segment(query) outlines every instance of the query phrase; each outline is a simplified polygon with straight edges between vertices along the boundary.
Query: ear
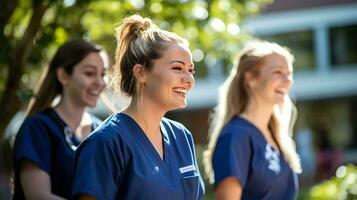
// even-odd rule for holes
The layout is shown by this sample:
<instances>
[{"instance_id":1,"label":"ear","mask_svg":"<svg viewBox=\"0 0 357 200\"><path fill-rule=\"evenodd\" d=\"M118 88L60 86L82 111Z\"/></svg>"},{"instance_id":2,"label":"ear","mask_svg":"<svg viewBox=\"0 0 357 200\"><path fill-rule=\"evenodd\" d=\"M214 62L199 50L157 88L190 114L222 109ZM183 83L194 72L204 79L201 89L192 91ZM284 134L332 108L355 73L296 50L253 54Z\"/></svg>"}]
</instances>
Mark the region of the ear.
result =
<instances>
[{"instance_id":1,"label":"ear","mask_svg":"<svg viewBox=\"0 0 357 200\"><path fill-rule=\"evenodd\" d=\"M255 87L256 83L256 78L254 74L253 73L248 71L248 73L247 71L244 75L244 81L246 85L250 88L251 88Z\"/></svg>"},{"instance_id":2,"label":"ear","mask_svg":"<svg viewBox=\"0 0 357 200\"><path fill-rule=\"evenodd\" d=\"M62 85L66 85L67 84L69 79L69 75L65 72L64 68L60 67L56 70L56 75L57 79Z\"/></svg>"},{"instance_id":3,"label":"ear","mask_svg":"<svg viewBox=\"0 0 357 200\"><path fill-rule=\"evenodd\" d=\"M141 84L139 83L145 83L146 81L146 75L144 66L140 64L135 64L133 68L134 77L136 78L137 82L137 83Z\"/></svg>"}]
</instances>

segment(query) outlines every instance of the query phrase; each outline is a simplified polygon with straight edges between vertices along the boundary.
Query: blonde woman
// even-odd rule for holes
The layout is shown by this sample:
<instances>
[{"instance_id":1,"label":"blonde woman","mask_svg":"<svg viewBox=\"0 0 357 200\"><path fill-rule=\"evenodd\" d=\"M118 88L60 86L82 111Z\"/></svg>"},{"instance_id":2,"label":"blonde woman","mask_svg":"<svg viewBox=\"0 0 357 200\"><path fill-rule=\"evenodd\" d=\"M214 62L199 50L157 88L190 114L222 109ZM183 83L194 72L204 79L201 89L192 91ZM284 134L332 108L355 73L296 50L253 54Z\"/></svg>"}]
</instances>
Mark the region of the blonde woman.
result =
<instances>
[{"instance_id":1,"label":"blonde woman","mask_svg":"<svg viewBox=\"0 0 357 200\"><path fill-rule=\"evenodd\" d=\"M116 63L114 67L114 80L123 92L132 97L130 104L123 112L116 113L110 117L89 137L82 143L76 152L76 171L73 187L75 198L88 199L115 200L115 199L142 200L196 200L202 198L204 191L203 183L197 165L193 139L191 133L181 124L163 117L167 111L187 107L186 94L194 85L194 67L191 54L186 40L171 32L164 31L159 28L149 19L134 15L124 19L117 33L118 44L116 54Z\"/></svg>"},{"instance_id":2,"label":"blonde woman","mask_svg":"<svg viewBox=\"0 0 357 200\"><path fill-rule=\"evenodd\" d=\"M218 200L257 199L276 200L280 199L289 200L296 199L298 189L296 174L301 171L298 156L295 151L294 144L291 138L291 131L294 120L294 107L288 95L293 82L292 72L293 56L284 48L275 43L263 42L255 42L248 45L239 52L237 63L233 68L229 76L221 88L221 94L210 129L210 141L204 156L207 175L214 184L215 195Z\"/></svg>"}]
</instances>

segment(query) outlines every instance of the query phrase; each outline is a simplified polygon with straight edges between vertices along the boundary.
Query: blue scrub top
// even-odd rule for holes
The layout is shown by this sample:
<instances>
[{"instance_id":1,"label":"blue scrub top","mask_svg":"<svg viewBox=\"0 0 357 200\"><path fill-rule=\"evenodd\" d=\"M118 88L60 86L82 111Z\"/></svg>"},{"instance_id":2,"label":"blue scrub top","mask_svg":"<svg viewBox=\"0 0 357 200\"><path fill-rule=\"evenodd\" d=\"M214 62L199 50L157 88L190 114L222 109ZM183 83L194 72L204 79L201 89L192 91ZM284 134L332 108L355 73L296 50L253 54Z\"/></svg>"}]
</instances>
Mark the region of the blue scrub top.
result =
<instances>
[{"instance_id":1,"label":"blue scrub top","mask_svg":"<svg viewBox=\"0 0 357 200\"><path fill-rule=\"evenodd\" d=\"M20 129L15 141L14 152L15 185L15 189L13 198L17 200L21 200L25 199L19 177L21 164L21 159L26 159L31 161L43 170L48 173L51 179L51 189L53 194L60 196L64 198L70 199L71 195L71 186L74 168L74 151L66 140L64 132L65 128L67 125L53 109L48 109L26 119ZM101 122L98 118L91 116L93 122L92 129L96 128ZM74 146L78 146L80 142L77 138L72 136L71 138L71 142Z\"/></svg>"},{"instance_id":2,"label":"blue scrub top","mask_svg":"<svg viewBox=\"0 0 357 200\"><path fill-rule=\"evenodd\" d=\"M75 176L73 184L73 195L85 194L93 196L101 200L114 200L118 199L139 200L194 200L202 198L204 191L204 185L199 172L197 165L193 140L190 132L180 123L164 118L162 120L160 126L163 135L164 155L162 159L138 124L129 116L123 113L117 113L108 118L91 136L85 139L76 151L75 166Z\"/></svg>"},{"instance_id":3,"label":"blue scrub top","mask_svg":"<svg viewBox=\"0 0 357 200\"><path fill-rule=\"evenodd\" d=\"M248 121L240 117L235 117L224 127L218 140L216 148L213 155L213 166L215 177L214 188L227 177L236 177L239 181L243 189L241 199L244 200L293 200L297 198L297 193L298 187L296 175L289 166L283 155L274 149L266 140L258 128Z\"/></svg>"}]
</instances>

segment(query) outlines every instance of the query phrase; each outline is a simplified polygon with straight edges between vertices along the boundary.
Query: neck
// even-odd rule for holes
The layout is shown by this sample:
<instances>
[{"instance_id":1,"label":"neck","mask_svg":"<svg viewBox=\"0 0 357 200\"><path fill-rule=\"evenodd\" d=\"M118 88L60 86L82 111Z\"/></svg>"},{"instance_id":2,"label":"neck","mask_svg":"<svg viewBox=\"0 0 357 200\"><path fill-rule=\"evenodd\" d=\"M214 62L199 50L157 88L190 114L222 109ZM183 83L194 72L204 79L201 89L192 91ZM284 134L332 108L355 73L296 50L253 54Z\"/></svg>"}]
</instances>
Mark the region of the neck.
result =
<instances>
[{"instance_id":1,"label":"neck","mask_svg":"<svg viewBox=\"0 0 357 200\"><path fill-rule=\"evenodd\" d=\"M247 119L257 126L258 128L264 132L269 130L269 122L273 113L273 107L271 106L265 105L261 103L259 103L249 102L247 106L241 115L242 117Z\"/></svg>"},{"instance_id":2,"label":"neck","mask_svg":"<svg viewBox=\"0 0 357 200\"><path fill-rule=\"evenodd\" d=\"M130 104L123 112L127 114L135 120L145 133L149 136L153 136L159 134L160 134L160 122L162 118L165 114L165 112L161 112L156 109L145 101L141 101L141 102L135 97L133 97Z\"/></svg>"},{"instance_id":3,"label":"neck","mask_svg":"<svg viewBox=\"0 0 357 200\"><path fill-rule=\"evenodd\" d=\"M79 126L83 118L84 111L85 107L79 107L73 104L72 104L64 99L62 99L60 103L54 108L56 111L66 123L68 125L75 131Z\"/></svg>"}]
</instances>

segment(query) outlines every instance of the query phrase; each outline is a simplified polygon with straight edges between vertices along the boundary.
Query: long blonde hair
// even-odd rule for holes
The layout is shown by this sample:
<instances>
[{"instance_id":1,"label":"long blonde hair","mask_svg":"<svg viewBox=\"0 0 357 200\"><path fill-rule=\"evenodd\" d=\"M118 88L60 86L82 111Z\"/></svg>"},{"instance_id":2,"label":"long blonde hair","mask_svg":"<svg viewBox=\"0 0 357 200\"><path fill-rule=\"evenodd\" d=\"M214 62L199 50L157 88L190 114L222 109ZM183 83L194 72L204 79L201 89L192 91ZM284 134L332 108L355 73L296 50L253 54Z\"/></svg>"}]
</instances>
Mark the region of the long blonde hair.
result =
<instances>
[{"instance_id":1,"label":"long blonde hair","mask_svg":"<svg viewBox=\"0 0 357 200\"><path fill-rule=\"evenodd\" d=\"M212 164L212 157L220 134L222 129L234 116L238 116L243 112L247 105L249 97L244 80L245 73L249 71L255 74L259 73L257 65L258 66L263 62L266 57L273 54L277 54L286 59L288 63L292 65L294 58L286 48L282 47L277 44L264 41L259 42L253 42L249 44L238 53L236 63L232 69L230 75L220 87L218 103L210 117L211 121L209 129L209 141L207 150L204 153L204 163L206 175L212 184L214 181L214 174ZM299 173L301 170L300 161L295 149L295 145L292 139L292 131L296 116L296 110L294 105L289 97L286 97L283 104L275 107L269 123L269 127L282 152L293 171Z\"/></svg>"}]
</instances>

